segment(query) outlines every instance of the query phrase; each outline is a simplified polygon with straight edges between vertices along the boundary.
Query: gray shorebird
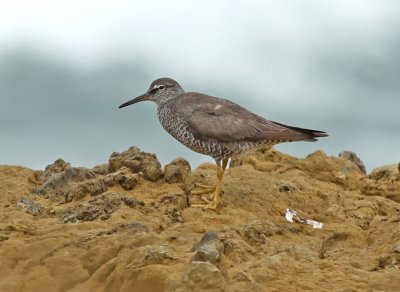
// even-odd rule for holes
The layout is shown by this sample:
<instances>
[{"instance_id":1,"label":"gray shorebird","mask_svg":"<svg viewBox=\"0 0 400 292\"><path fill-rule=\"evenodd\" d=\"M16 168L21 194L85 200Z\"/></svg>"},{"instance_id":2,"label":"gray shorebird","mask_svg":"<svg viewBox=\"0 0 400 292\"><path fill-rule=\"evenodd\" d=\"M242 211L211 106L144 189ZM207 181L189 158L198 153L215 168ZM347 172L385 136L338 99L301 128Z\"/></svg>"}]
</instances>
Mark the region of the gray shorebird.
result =
<instances>
[{"instance_id":1,"label":"gray shorebird","mask_svg":"<svg viewBox=\"0 0 400 292\"><path fill-rule=\"evenodd\" d=\"M163 128L177 140L189 148L199 153L213 157L217 165L217 179L214 187L208 188L191 193L197 195L212 193L214 198L210 201L204 198L206 205L192 205L192 207L201 207L215 210L221 203L221 189L224 172L228 164L229 159L251 149L262 147L271 147L276 144L284 142L301 141L316 141L318 137L328 136L326 132L295 127L282 124L265 119L228 100L215 97L195 92L185 92L181 86L174 80L170 78L161 78L152 82L147 92L119 106L120 108L147 100L156 102L158 118Z\"/></svg>"}]
</instances>

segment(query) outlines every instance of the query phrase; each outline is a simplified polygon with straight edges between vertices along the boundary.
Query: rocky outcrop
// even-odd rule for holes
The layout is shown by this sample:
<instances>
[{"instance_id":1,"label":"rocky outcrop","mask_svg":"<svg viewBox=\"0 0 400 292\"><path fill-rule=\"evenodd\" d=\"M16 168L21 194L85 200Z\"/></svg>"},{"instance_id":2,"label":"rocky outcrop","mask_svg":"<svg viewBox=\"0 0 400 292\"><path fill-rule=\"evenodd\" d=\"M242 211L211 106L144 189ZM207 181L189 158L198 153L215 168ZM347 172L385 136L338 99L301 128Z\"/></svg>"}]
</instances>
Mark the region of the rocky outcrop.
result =
<instances>
[{"instance_id":1,"label":"rocky outcrop","mask_svg":"<svg viewBox=\"0 0 400 292\"><path fill-rule=\"evenodd\" d=\"M202 204L201 198L189 194L196 185L214 185L217 168L212 164L204 164L193 171L184 159L178 158L162 169L155 156L133 147L126 151L112 154L108 162L92 168L75 167L60 159L51 164L43 171L35 171L22 167L0 166L0 291L40 291L45 287L49 291L292 291L294 286L300 291L394 291L398 289L400 250L400 178L398 165L389 165L365 174L354 156L330 157L320 150L301 160L275 151L260 151L241 159L237 166L226 170L222 194L223 204L216 212L189 207L193 204ZM323 229L314 228L299 221L291 223L284 218L287 208L298 211L302 216L324 223Z\"/></svg>"},{"instance_id":2,"label":"rocky outcrop","mask_svg":"<svg viewBox=\"0 0 400 292\"><path fill-rule=\"evenodd\" d=\"M111 168L114 172L118 170L122 167L126 167L130 169L134 173L143 173L145 179L155 182L160 178L162 174L161 165L157 159L156 155L143 152L137 147L132 147L127 150L121 153L113 152L109 160L109 164Z\"/></svg>"}]
</instances>

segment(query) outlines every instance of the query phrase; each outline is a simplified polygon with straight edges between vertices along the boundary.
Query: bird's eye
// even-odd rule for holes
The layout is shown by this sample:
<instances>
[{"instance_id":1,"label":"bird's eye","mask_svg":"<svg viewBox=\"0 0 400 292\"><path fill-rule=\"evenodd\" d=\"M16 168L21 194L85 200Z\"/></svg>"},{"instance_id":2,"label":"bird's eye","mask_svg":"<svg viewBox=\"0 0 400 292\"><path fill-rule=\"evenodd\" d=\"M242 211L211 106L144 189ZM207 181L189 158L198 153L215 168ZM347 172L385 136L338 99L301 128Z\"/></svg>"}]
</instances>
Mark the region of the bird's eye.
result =
<instances>
[{"instance_id":1,"label":"bird's eye","mask_svg":"<svg viewBox=\"0 0 400 292\"><path fill-rule=\"evenodd\" d=\"M161 85L157 88L162 90L165 89L165 85Z\"/></svg>"}]
</instances>

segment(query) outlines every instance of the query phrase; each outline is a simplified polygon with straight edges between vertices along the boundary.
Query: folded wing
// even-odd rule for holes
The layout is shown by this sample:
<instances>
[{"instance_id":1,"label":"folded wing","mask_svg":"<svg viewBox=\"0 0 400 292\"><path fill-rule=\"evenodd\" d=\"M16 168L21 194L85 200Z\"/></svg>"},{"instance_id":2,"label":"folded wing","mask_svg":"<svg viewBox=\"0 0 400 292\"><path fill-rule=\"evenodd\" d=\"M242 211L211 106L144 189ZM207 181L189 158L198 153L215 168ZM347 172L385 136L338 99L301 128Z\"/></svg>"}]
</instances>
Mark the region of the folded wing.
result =
<instances>
[{"instance_id":1,"label":"folded wing","mask_svg":"<svg viewBox=\"0 0 400 292\"><path fill-rule=\"evenodd\" d=\"M196 137L201 139L216 140L223 142L248 141L275 141L279 142L288 141L316 141L316 137L323 137L328 135L324 132L308 129L298 128L267 120L230 101L214 97L196 93L196 95L188 93L183 97L176 101L176 105L186 121L191 131Z\"/></svg>"}]
</instances>

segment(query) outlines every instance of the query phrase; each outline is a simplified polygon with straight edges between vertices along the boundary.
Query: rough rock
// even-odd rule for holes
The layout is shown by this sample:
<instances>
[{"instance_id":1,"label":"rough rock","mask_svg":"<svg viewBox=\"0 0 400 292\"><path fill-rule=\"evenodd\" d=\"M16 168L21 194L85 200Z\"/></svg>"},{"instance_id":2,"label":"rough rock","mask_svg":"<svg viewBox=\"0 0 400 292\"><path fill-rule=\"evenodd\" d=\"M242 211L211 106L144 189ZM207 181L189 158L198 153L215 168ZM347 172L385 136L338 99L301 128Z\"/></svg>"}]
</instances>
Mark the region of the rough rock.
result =
<instances>
[{"instance_id":1,"label":"rough rock","mask_svg":"<svg viewBox=\"0 0 400 292\"><path fill-rule=\"evenodd\" d=\"M71 202L72 200L81 198L88 194L93 195L97 195L102 193L108 190L108 189L103 180L95 179L91 179L86 181L75 183L77 182L73 182L68 185L63 187L51 185L52 186L46 185L35 190L35 194L43 194L48 198L56 202L64 203ZM56 177L53 182L58 180Z\"/></svg>"},{"instance_id":2,"label":"rough rock","mask_svg":"<svg viewBox=\"0 0 400 292\"><path fill-rule=\"evenodd\" d=\"M65 222L86 221L92 221L96 219L106 220L120 207L122 203L123 203L130 207L142 206L145 204L142 202L125 196L118 193L108 192L96 197L90 199L87 203L80 205L64 209L58 214L61 219Z\"/></svg>"},{"instance_id":3,"label":"rough rock","mask_svg":"<svg viewBox=\"0 0 400 292\"><path fill-rule=\"evenodd\" d=\"M223 245L221 241L220 235L218 232L214 231L208 231L206 232L205 232L200 241L197 243L192 247L192 251L196 251L197 250L202 246L207 244L209 245L213 245L219 252L223 252Z\"/></svg>"},{"instance_id":4,"label":"rough rock","mask_svg":"<svg viewBox=\"0 0 400 292\"><path fill-rule=\"evenodd\" d=\"M121 223L116 226L114 226L105 230L99 231L98 236L106 235L110 235L119 232L125 232L129 234L130 235L141 235L145 234L149 232L149 228L144 224L138 221L133 221L129 223Z\"/></svg>"},{"instance_id":5,"label":"rough rock","mask_svg":"<svg viewBox=\"0 0 400 292\"><path fill-rule=\"evenodd\" d=\"M188 272L184 274L181 281L194 291L225 291L226 282L224 277L221 271L217 267L210 263L206 262L192 262L188 268Z\"/></svg>"},{"instance_id":6,"label":"rough rock","mask_svg":"<svg viewBox=\"0 0 400 292\"><path fill-rule=\"evenodd\" d=\"M107 165L91 169L75 168L60 159L41 172L14 166L0 166L0 291L39 291L43 290L76 292L83 291L175 291L291 291L294 287L301 291L397 291L399 279L400 229L400 181L395 165L366 175L351 161L337 157L331 157L320 151L301 159L273 151L262 150L242 158L240 166L227 169L224 176L222 206L216 211L191 208L189 204L203 203L198 196L188 196L181 183L168 183L167 179L147 180L139 163L135 171L120 160L120 167L107 170ZM195 184L214 185L216 173L215 164L207 163L190 172L188 177ZM322 222L325 227L319 230L298 222L290 223L285 218L286 207L295 210L303 217ZM34 216L20 207L30 208L36 204L44 209L44 213ZM140 152L136 149L125 156L128 160ZM142 154L150 159L150 154Z\"/></svg>"},{"instance_id":7,"label":"rough rock","mask_svg":"<svg viewBox=\"0 0 400 292\"><path fill-rule=\"evenodd\" d=\"M35 194L43 195L52 200L57 202L64 203L71 202L72 200L79 199L87 195L91 195L95 196L103 193L107 191L109 187L119 184L126 190L131 190L135 188L139 179L139 174L134 174L126 167L122 167L115 172L111 173L107 170L102 171L97 168L92 169L71 167L69 163L65 163L64 161L59 159L53 164L47 167L45 173L40 176L47 179L40 186L34 190Z\"/></svg>"},{"instance_id":8,"label":"rough rock","mask_svg":"<svg viewBox=\"0 0 400 292\"><path fill-rule=\"evenodd\" d=\"M191 261L198 261L209 262L212 264L216 265L220 262L222 254L224 250L224 246L221 241L220 236L217 232L213 231L207 231L203 236L201 240L193 246L192 251L196 251Z\"/></svg>"},{"instance_id":9,"label":"rough rock","mask_svg":"<svg viewBox=\"0 0 400 292\"><path fill-rule=\"evenodd\" d=\"M391 268L400 269L400 244L396 244L391 251L383 255L379 258L378 269L382 269Z\"/></svg>"},{"instance_id":10,"label":"rough rock","mask_svg":"<svg viewBox=\"0 0 400 292\"><path fill-rule=\"evenodd\" d=\"M349 188L353 180L357 180L364 175L361 171L357 165L350 161L339 158L327 156L323 151L317 151L309 155L305 159L301 161L301 168L306 170L309 174L318 179L334 182L334 183L343 185L344 187ZM317 162L321 160L325 162L321 164Z\"/></svg>"},{"instance_id":11,"label":"rough rock","mask_svg":"<svg viewBox=\"0 0 400 292\"><path fill-rule=\"evenodd\" d=\"M106 192L107 188L102 179L96 179L95 173L89 169L81 167L71 167L69 163L64 162L62 159L59 159L51 165L47 166L45 172L39 176L39 180L43 183L33 191L36 194L43 195L54 201L62 203L70 202L74 199L83 197L87 194L96 195Z\"/></svg>"},{"instance_id":12,"label":"rough rock","mask_svg":"<svg viewBox=\"0 0 400 292\"><path fill-rule=\"evenodd\" d=\"M103 163L105 164L99 164L92 168L92 171L97 174L106 175L111 173L112 171L110 165L107 163Z\"/></svg>"},{"instance_id":13,"label":"rough rock","mask_svg":"<svg viewBox=\"0 0 400 292\"><path fill-rule=\"evenodd\" d=\"M127 223L125 224L124 222L121 226L121 228L128 230L133 233L135 234L140 233L146 233L149 231L148 227L144 224L138 221L132 221L134 222Z\"/></svg>"},{"instance_id":14,"label":"rough rock","mask_svg":"<svg viewBox=\"0 0 400 292\"><path fill-rule=\"evenodd\" d=\"M45 170L39 177L39 179L42 184L42 188L49 188L53 189L62 188L72 182L81 182L90 179L95 178L94 172L89 169L81 167L73 167L68 163L61 159L57 159L53 164L47 166Z\"/></svg>"},{"instance_id":15,"label":"rough rock","mask_svg":"<svg viewBox=\"0 0 400 292\"><path fill-rule=\"evenodd\" d=\"M398 164L394 164L388 165L373 169L369 177L370 178L377 181L381 180L392 181L400 180L400 163Z\"/></svg>"},{"instance_id":16,"label":"rough rock","mask_svg":"<svg viewBox=\"0 0 400 292\"><path fill-rule=\"evenodd\" d=\"M182 158L177 158L170 163L165 166L164 169L164 176L165 180L169 183L181 183L185 181L189 175L191 171L191 169L190 165L188 161Z\"/></svg>"},{"instance_id":17,"label":"rough rock","mask_svg":"<svg viewBox=\"0 0 400 292\"><path fill-rule=\"evenodd\" d=\"M119 153L115 152L110 156L109 163L112 170L114 172L124 166L130 169L134 173L143 173L145 178L151 181L157 181L161 177L162 173L161 166L155 154L151 154L140 151L140 149L136 147L131 147L126 151Z\"/></svg>"},{"instance_id":18,"label":"rough rock","mask_svg":"<svg viewBox=\"0 0 400 292\"><path fill-rule=\"evenodd\" d=\"M362 191L364 195L371 196L381 196L400 203L400 176L399 165L395 164L391 164L393 165L388 165L374 169L368 177L364 182L362 186Z\"/></svg>"},{"instance_id":19,"label":"rough rock","mask_svg":"<svg viewBox=\"0 0 400 292\"><path fill-rule=\"evenodd\" d=\"M161 245L159 246L151 246L147 248L144 256L143 261L146 264L163 264L167 262L172 260L176 260L176 257L174 257L171 249L169 246Z\"/></svg>"},{"instance_id":20,"label":"rough rock","mask_svg":"<svg viewBox=\"0 0 400 292\"><path fill-rule=\"evenodd\" d=\"M174 207L170 208L167 208L165 212L164 213L164 218L166 222L170 224L175 223L182 223L184 222L184 218L182 213L178 208Z\"/></svg>"},{"instance_id":21,"label":"rough rock","mask_svg":"<svg viewBox=\"0 0 400 292\"><path fill-rule=\"evenodd\" d=\"M107 175L104 177L104 181L106 185L110 187L119 184L126 190L130 190L134 189L137 185L138 184L139 176L138 174L134 174L126 167L122 167L115 172Z\"/></svg>"},{"instance_id":22,"label":"rough rock","mask_svg":"<svg viewBox=\"0 0 400 292\"><path fill-rule=\"evenodd\" d=\"M219 263L220 261L220 255L216 248L213 245L205 244L197 248L194 256L192 260L193 261L210 262L210 263L215 265Z\"/></svg>"},{"instance_id":23,"label":"rough rock","mask_svg":"<svg viewBox=\"0 0 400 292\"><path fill-rule=\"evenodd\" d=\"M35 216L40 215L43 213L43 208L36 202L30 198L26 197L21 197L17 204L17 207L22 209L26 212L30 214Z\"/></svg>"},{"instance_id":24,"label":"rough rock","mask_svg":"<svg viewBox=\"0 0 400 292\"><path fill-rule=\"evenodd\" d=\"M182 210L189 206L188 203L188 199L186 195L181 193L176 193L178 194L169 194L162 196L159 200L159 205L163 206L172 207L170 206L174 207L179 210Z\"/></svg>"},{"instance_id":25,"label":"rough rock","mask_svg":"<svg viewBox=\"0 0 400 292\"><path fill-rule=\"evenodd\" d=\"M241 233L242 237L249 243L252 245L257 244L263 244L266 242L267 238L275 234L279 233L279 228L273 224L272 224L268 222L254 221L247 224L242 228Z\"/></svg>"},{"instance_id":26,"label":"rough rock","mask_svg":"<svg viewBox=\"0 0 400 292\"><path fill-rule=\"evenodd\" d=\"M50 177L56 173L58 173L62 172L66 169L71 167L70 163L65 162L63 159L60 158L56 160L56 161L49 165L47 165L44 171L38 177L40 182L43 183L49 179Z\"/></svg>"},{"instance_id":27,"label":"rough rock","mask_svg":"<svg viewBox=\"0 0 400 292\"><path fill-rule=\"evenodd\" d=\"M366 170L365 165L362 160L358 157L356 153L351 151L344 151L338 154L340 155L337 155L341 158L346 159L356 164L361 171L365 174L366 174Z\"/></svg>"}]
</instances>

